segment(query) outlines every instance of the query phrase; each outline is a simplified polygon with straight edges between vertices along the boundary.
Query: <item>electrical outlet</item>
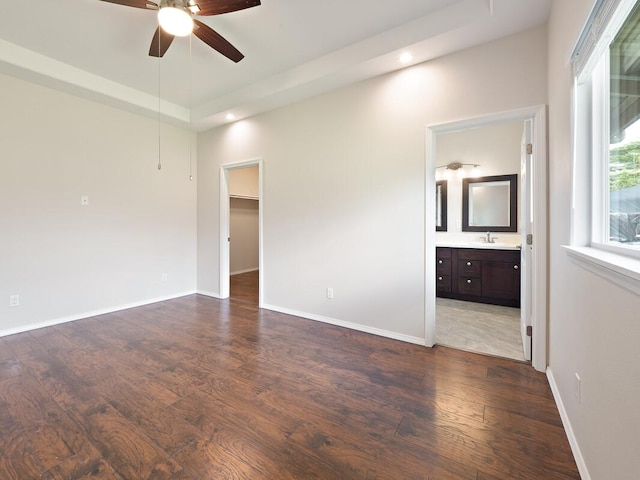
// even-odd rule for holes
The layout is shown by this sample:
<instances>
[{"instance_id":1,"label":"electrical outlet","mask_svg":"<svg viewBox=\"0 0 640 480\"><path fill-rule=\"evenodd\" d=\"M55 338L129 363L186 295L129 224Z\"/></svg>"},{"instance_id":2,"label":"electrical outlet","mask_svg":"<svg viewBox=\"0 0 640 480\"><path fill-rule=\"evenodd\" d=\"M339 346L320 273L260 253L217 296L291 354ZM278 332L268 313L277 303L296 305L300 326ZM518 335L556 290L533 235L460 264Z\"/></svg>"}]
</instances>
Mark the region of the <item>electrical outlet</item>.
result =
<instances>
[{"instance_id":1,"label":"electrical outlet","mask_svg":"<svg viewBox=\"0 0 640 480\"><path fill-rule=\"evenodd\" d=\"M166 273L162 273L161 277L161 281L165 282L168 281L168 274Z\"/></svg>"},{"instance_id":2,"label":"electrical outlet","mask_svg":"<svg viewBox=\"0 0 640 480\"><path fill-rule=\"evenodd\" d=\"M9 305L10 307L14 307L19 306L20 302L19 301L19 295L15 294L10 296Z\"/></svg>"},{"instance_id":3,"label":"electrical outlet","mask_svg":"<svg viewBox=\"0 0 640 480\"><path fill-rule=\"evenodd\" d=\"M333 299L334 297L334 292L333 288L329 287L327 289L327 298L329 299Z\"/></svg>"},{"instance_id":4,"label":"electrical outlet","mask_svg":"<svg viewBox=\"0 0 640 480\"><path fill-rule=\"evenodd\" d=\"M579 404L581 403L581 378L577 372L575 373L574 392L575 397Z\"/></svg>"}]
</instances>

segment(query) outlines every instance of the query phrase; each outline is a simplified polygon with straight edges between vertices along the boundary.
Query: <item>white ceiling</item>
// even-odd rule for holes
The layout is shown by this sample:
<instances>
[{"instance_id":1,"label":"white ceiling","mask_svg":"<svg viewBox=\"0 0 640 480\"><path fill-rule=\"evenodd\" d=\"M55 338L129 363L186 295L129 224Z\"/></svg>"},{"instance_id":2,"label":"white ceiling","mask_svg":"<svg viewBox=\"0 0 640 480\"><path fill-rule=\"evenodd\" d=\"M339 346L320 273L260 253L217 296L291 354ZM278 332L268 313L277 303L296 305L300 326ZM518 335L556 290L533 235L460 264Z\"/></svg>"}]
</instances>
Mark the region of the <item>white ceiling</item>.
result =
<instances>
[{"instance_id":1,"label":"white ceiling","mask_svg":"<svg viewBox=\"0 0 640 480\"><path fill-rule=\"evenodd\" d=\"M0 5L0 72L13 75L148 115L157 116L160 92L160 111L165 119L200 130L227 123L226 114L232 112L240 119L314 95L404 67L397 59L404 50L412 52L414 64L544 24L549 14L551 0L263 0L261 6L223 15L198 18L220 33L246 56L237 65L211 49L194 36L176 39L161 60L148 56L149 45L157 24L156 12L93 0L4 0Z\"/></svg>"}]
</instances>

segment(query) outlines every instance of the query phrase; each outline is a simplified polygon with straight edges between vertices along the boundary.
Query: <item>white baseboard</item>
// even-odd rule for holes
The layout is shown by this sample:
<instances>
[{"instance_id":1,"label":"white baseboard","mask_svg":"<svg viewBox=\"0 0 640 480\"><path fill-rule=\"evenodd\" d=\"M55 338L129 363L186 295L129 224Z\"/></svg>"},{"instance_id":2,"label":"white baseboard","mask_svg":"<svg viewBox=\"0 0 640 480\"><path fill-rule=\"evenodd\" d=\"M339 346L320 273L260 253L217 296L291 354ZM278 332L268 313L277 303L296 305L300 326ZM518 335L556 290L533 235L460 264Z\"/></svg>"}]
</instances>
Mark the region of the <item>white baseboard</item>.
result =
<instances>
[{"instance_id":1,"label":"white baseboard","mask_svg":"<svg viewBox=\"0 0 640 480\"><path fill-rule=\"evenodd\" d=\"M550 387L553 394L556 405L557 405L568 440L582 480L591 480L588 470L580 449L565 408L552 372L551 368L548 366L546 372Z\"/></svg>"},{"instance_id":2,"label":"white baseboard","mask_svg":"<svg viewBox=\"0 0 640 480\"><path fill-rule=\"evenodd\" d=\"M219 293L207 291L205 290L198 290L194 293L205 296L217 299L222 299L222 298Z\"/></svg>"},{"instance_id":3,"label":"white baseboard","mask_svg":"<svg viewBox=\"0 0 640 480\"><path fill-rule=\"evenodd\" d=\"M385 330L345 321L323 316L272 305L264 304L261 308L320 322L329 324L384 337L409 343L426 346L425 338L416 337L403 334L396 332Z\"/></svg>"},{"instance_id":4,"label":"white baseboard","mask_svg":"<svg viewBox=\"0 0 640 480\"><path fill-rule=\"evenodd\" d=\"M252 272L257 271L260 269L257 267L253 268L243 270L235 271L230 273L231 276L240 274Z\"/></svg>"},{"instance_id":5,"label":"white baseboard","mask_svg":"<svg viewBox=\"0 0 640 480\"><path fill-rule=\"evenodd\" d=\"M33 323L11 329L0 330L0 337L2 337L34 330L93 317L142 306L169 300L186 296L196 293L195 291L188 291L167 296L154 298L113 307L91 311L41 322Z\"/></svg>"}]
</instances>

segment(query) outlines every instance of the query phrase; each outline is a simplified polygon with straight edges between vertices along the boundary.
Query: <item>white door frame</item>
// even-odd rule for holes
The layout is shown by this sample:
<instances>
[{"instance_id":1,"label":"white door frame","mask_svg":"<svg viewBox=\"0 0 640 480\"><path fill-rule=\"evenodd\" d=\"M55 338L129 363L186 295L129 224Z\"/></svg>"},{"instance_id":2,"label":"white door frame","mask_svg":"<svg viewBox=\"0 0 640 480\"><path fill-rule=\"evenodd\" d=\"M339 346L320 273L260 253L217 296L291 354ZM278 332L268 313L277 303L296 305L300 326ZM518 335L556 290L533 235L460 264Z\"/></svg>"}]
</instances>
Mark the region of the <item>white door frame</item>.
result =
<instances>
[{"instance_id":1,"label":"white door frame","mask_svg":"<svg viewBox=\"0 0 640 480\"><path fill-rule=\"evenodd\" d=\"M264 209L263 196L263 176L262 159L256 159L239 162L225 164L220 167L220 243L220 277L219 281L220 289L219 294L220 298L225 299L229 297L230 293L230 251L229 247L230 229L230 211L229 188L229 171L254 166L258 166L258 193L259 231L259 309L263 306L264 273L263 258L263 213Z\"/></svg>"},{"instance_id":2,"label":"white door frame","mask_svg":"<svg viewBox=\"0 0 640 480\"><path fill-rule=\"evenodd\" d=\"M535 166L533 181L533 192L534 200L533 211L535 230L533 234L533 243L535 251L535 259L533 263L533 284L529 287L532 303L532 366L539 371L545 371L548 363L547 356L547 323L548 315L547 282L547 157L546 105L539 105L490 115L426 126L425 206L426 210L425 230L425 344L432 347L435 343L436 318L435 305L436 292L435 277L435 210L432 206L435 195L436 137L438 133L448 133L469 128L506 122L531 119L533 123L533 146Z\"/></svg>"},{"instance_id":3,"label":"white door frame","mask_svg":"<svg viewBox=\"0 0 640 480\"><path fill-rule=\"evenodd\" d=\"M532 340L527 331L533 317L533 304L530 292L534 279L534 268L529 268L537 252L532 245L527 245L527 234L534 234L535 228L534 219L532 215L533 185L533 167L535 163L535 157L532 150L529 150L528 145L532 145L533 135L533 119L525 119L521 141L521 168L520 187L521 211L519 228L521 233L521 263L523 283L525 288L521 288L521 335L525 360L532 361Z\"/></svg>"}]
</instances>

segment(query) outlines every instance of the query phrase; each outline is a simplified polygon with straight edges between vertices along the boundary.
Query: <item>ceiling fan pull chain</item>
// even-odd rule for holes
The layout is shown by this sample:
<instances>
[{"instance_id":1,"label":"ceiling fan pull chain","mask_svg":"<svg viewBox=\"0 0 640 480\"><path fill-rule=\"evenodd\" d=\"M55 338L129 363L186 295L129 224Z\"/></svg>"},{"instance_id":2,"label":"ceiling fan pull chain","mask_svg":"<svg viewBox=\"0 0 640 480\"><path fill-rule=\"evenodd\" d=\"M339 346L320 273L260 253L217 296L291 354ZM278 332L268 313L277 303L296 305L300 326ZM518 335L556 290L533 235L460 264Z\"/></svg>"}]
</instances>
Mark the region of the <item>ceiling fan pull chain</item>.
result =
<instances>
[{"instance_id":1,"label":"ceiling fan pull chain","mask_svg":"<svg viewBox=\"0 0 640 480\"><path fill-rule=\"evenodd\" d=\"M159 54L157 61L158 61L158 162L157 169L160 170L162 169L161 158L161 80L161 58ZM160 51L161 47L160 42L158 42L158 50Z\"/></svg>"},{"instance_id":2,"label":"ceiling fan pull chain","mask_svg":"<svg viewBox=\"0 0 640 480\"><path fill-rule=\"evenodd\" d=\"M191 126L192 104L192 92L193 74L192 51L192 38L190 35L189 40L189 98L188 102L189 110L188 108L189 122L189 135L188 139L189 143L189 180L193 182L192 167L192 151Z\"/></svg>"}]
</instances>

